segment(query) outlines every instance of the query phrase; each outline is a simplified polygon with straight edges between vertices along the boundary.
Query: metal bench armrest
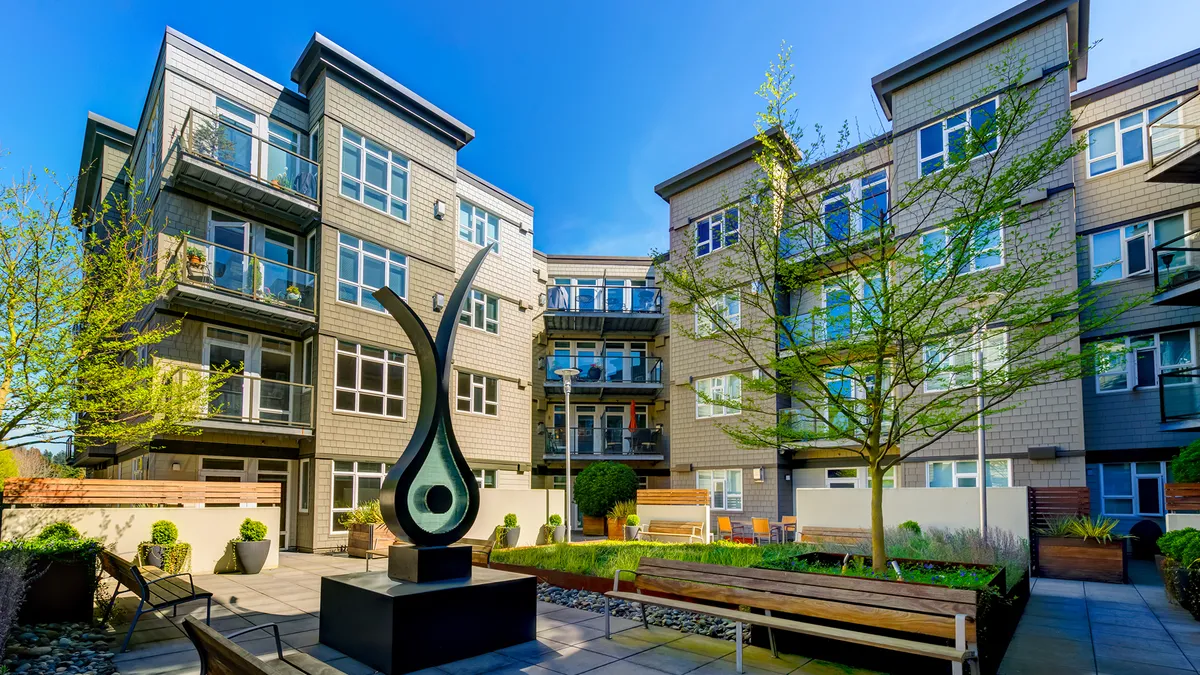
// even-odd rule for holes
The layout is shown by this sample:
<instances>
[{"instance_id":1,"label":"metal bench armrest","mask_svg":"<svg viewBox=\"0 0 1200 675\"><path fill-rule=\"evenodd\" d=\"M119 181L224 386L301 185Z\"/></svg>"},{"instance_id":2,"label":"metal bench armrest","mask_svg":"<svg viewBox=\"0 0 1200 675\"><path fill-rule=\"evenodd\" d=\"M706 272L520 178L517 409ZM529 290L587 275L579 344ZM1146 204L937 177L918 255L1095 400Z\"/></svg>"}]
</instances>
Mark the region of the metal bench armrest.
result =
<instances>
[{"instance_id":1,"label":"metal bench armrest","mask_svg":"<svg viewBox=\"0 0 1200 675\"><path fill-rule=\"evenodd\" d=\"M638 573L634 570L620 569L616 569L614 573L614 578L613 591L619 591L620 573L625 572L630 573L636 577Z\"/></svg>"},{"instance_id":2,"label":"metal bench armrest","mask_svg":"<svg viewBox=\"0 0 1200 675\"><path fill-rule=\"evenodd\" d=\"M265 624L254 626L236 631L223 635L227 639L232 640L245 634L258 630L264 630L270 628L274 637L278 658L283 659L280 634L276 623Z\"/></svg>"},{"instance_id":3,"label":"metal bench armrest","mask_svg":"<svg viewBox=\"0 0 1200 675\"><path fill-rule=\"evenodd\" d=\"M195 595L195 590L194 581L191 573L185 572L161 577L151 580L145 582L147 587L156 583L179 577L187 576L188 578L191 589L192 595Z\"/></svg>"}]
</instances>

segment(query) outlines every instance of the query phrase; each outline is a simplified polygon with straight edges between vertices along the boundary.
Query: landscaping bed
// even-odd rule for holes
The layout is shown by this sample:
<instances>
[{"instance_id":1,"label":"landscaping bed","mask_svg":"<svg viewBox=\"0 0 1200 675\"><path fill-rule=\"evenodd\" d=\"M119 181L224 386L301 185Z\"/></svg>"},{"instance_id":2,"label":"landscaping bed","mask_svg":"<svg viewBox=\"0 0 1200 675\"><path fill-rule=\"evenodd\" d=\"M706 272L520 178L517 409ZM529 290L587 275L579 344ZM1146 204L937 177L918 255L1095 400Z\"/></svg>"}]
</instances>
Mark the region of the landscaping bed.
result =
<instances>
[{"instance_id":1,"label":"landscaping bed","mask_svg":"<svg viewBox=\"0 0 1200 675\"><path fill-rule=\"evenodd\" d=\"M3 662L9 673L26 675L59 673L66 675L89 673L96 675L104 675L115 672L116 668L112 662L113 657L112 644L101 628L87 623L51 623L30 626L22 625L15 626L9 638Z\"/></svg>"}]
</instances>

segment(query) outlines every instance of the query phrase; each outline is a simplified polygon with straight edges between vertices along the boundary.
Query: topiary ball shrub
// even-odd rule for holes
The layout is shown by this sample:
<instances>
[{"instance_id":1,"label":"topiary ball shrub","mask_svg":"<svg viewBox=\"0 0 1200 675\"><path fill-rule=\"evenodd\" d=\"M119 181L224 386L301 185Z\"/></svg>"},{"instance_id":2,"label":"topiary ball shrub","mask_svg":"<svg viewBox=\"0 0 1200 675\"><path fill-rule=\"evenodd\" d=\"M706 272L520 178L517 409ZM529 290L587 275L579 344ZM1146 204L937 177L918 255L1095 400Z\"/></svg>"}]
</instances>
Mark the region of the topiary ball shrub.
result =
<instances>
[{"instance_id":1,"label":"topiary ball shrub","mask_svg":"<svg viewBox=\"0 0 1200 675\"><path fill-rule=\"evenodd\" d=\"M562 517L558 514L552 514L548 520L548 524L552 527L557 527L561 526L563 522Z\"/></svg>"},{"instance_id":2,"label":"topiary ball shrub","mask_svg":"<svg viewBox=\"0 0 1200 675\"><path fill-rule=\"evenodd\" d=\"M1170 469L1175 483L1200 483L1200 441L1195 441L1183 448L1178 456L1172 460Z\"/></svg>"},{"instance_id":3,"label":"topiary ball shrub","mask_svg":"<svg viewBox=\"0 0 1200 675\"><path fill-rule=\"evenodd\" d=\"M909 520L900 524L898 527L902 530L908 531L915 535L920 536L922 532L920 526L916 521Z\"/></svg>"},{"instance_id":4,"label":"topiary ball shrub","mask_svg":"<svg viewBox=\"0 0 1200 675\"><path fill-rule=\"evenodd\" d=\"M175 544L178 539L178 530L176 526L173 522L166 520L160 520L152 523L151 536L151 543L162 546Z\"/></svg>"},{"instance_id":5,"label":"topiary ball shrub","mask_svg":"<svg viewBox=\"0 0 1200 675\"><path fill-rule=\"evenodd\" d=\"M81 536L80 532L72 525L65 521L59 521L47 525L34 539L38 541L47 541L67 539L79 539Z\"/></svg>"},{"instance_id":6,"label":"topiary ball shrub","mask_svg":"<svg viewBox=\"0 0 1200 675\"><path fill-rule=\"evenodd\" d=\"M247 517L240 526L241 541L251 542L264 540L267 534L267 526L263 523Z\"/></svg>"},{"instance_id":7,"label":"topiary ball shrub","mask_svg":"<svg viewBox=\"0 0 1200 675\"><path fill-rule=\"evenodd\" d=\"M1168 532L1161 536L1157 542L1162 554L1174 560L1182 567L1188 567L1200 557L1200 530L1193 528L1185 528L1185 529Z\"/></svg>"},{"instance_id":8,"label":"topiary ball shrub","mask_svg":"<svg viewBox=\"0 0 1200 675\"><path fill-rule=\"evenodd\" d=\"M575 480L573 496L575 502L583 514L592 517L604 517L618 502L635 500L638 487L638 478L633 469L626 465L613 462L599 462L590 465L578 474Z\"/></svg>"},{"instance_id":9,"label":"topiary ball shrub","mask_svg":"<svg viewBox=\"0 0 1200 675\"><path fill-rule=\"evenodd\" d=\"M626 517L625 525L633 527L639 526L641 522L640 517L636 514L631 514Z\"/></svg>"},{"instance_id":10,"label":"topiary ball shrub","mask_svg":"<svg viewBox=\"0 0 1200 675\"><path fill-rule=\"evenodd\" d=\"M516 514L512 513L504 515L504 528L513 528L518 526L518 520Z\"/></svg>"}]
</instances>

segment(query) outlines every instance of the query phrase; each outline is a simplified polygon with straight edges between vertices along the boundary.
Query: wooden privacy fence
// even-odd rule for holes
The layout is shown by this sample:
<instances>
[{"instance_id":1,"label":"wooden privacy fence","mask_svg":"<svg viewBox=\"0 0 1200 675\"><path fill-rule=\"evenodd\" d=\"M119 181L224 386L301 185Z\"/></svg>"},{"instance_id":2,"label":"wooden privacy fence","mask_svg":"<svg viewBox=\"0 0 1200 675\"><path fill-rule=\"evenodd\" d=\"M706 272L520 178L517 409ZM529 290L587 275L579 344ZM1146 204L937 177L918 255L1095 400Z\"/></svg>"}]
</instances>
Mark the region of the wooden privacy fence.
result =
<instances>
[{"instance_id":1,"label":"wooden privacy fence","mask_svg":"<svg viewBox=\"0 0 1200 675\"><path fill-rule=\"evenodd\" d=\"M9 478L4 483L1 505L58 506L113 505L235 505L246 503L273 505L281 503L281 485L277 483L181 481L24 478Z\"/></svg>"},{"instance_id":2,"label":"wooden privacy fence","mask_svg":"<svg viewBox=\"0 0 1200 675\"><path fill-rule=\"evenodd\" d=\"M1031 567L1036 571L1038 567L1036 538L1038 529L1044 527L1055 517L1090 515L1090 493L1087 487L1028 487L1030 548Z\"/></svg>"},{"instance_id":3,"label":"wooden privacy fence","mask_svg":"<svg viewBox=\"0 0 1200 675\"><path fill-rule=\"evenodd\" d=\"M1179 512L1200 511L1200 484L1186 484L1170 483L1165 485L1166 508L1168 512Z\"/></svg>"},{"instance_id":4,"label":"wooden privacy fence","mask_svg":"<svg viewBox=\"0 0 1200 675\"><path fill-rule=\"evenodd\" d=\"M705 506L709 504L708 490L704 489L648 489L637 491L637 505L671 505L694 506Z\"/></svg>"}]
</instances>

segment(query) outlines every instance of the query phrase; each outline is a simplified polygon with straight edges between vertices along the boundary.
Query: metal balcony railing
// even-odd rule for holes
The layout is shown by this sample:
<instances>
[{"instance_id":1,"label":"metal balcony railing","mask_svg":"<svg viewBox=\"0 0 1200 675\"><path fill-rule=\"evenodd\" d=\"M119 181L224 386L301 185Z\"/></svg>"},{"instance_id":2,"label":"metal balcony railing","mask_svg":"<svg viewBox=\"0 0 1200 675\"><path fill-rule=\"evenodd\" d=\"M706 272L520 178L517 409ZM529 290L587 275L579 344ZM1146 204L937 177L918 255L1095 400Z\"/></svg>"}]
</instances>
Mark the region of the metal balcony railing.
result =
<instances>
[{"instance_id":1,"label":"metal balcony railing","mask_svg":"<svg viewBox=\"0 0 1200 675\"><path fill-rule=\"evenodd\" d=\"M188 235L183 235L174 255L180 270L180 283L218 289L268 304L314 312L318 278L315 273Z\"/></svg>"},{"instance_id":2,"label":"metal balcony railing","mask_svg":"<svg viewBox=\"0 0 1200 675\"><path fill-rule=\"evenodd\" d=\"M662 312L660 289L651 287L638 287L573 284L552 284L547 287L547 310L558 312L585 312L639 314L653 314Z\"/></svg>"},{"instance_id":3,"label":"metal balcony railing","mask_svg":"<svg viewBox=\"0 0 1200 675\"><path fill-rule=\"evenodd\" d=\"M1149 128L1150 143L1149 162L1151 169L1159 166L1170 159L1176 154L1192 146L1200 140L1200 93L1193 93L1177 106L1150 121Z\"/></svg>"},{"instance_id":4,"label":"metal balcony railing","mask_svg":"<svg viewBox=\"0 0 1200 675\"><path fill-rule=\"evenodd\" d=\"M572 378L572 382L581 384L662 383L662 359L658 357L618 354L602 354L592 356L568 355L546 355L546 382L561 382L562 378L555 371L565 368L576 368L581 372Z\"/></svg>"},{"instance_id":5,"label":"metal balcony railing","mask_svg":"<svg viewBox=\"0 0 1200 675\"><path fill-rule=\"evenodd\" d=\"M1200 419L1200 366L1160 372L1158 376L1161 419L1163 423L1179 422Z\"/></svg>"},{"instance_id":6,"label":"metal balcony railing","mask_svg":"<svg viewBox=\"0 0 1200 675\"><path fill-rule=\"evenodd\" d=\"M588 457L599 456L612 457L662 454L659 446L661 433L657 429L641 428L631 430L622 428L569 427L569 429L558 427L547 429L545 453L551 455L566 455L566 443L569 433L571 440L571 457L582 456Z\"/></svg>"},{"instance_id":7,"label":"metal balcony railing","mask_svg":"<svg viewBox=\"0 0 1200 675\"><path fill-rule=\"evenodd\" d=\"M181 145L185 153L209 161L254 180L313 202L319 202L319 167L317 163L288 148L258 136L241 124L192 108L185 119L181 136Z\"/></svg>"},{"instance_id":8,"label":"metal balcony railing","mask_svg":"<svg viewBox=\"0 0 1200 675\"><path fill-rule=\"evenodd\" d=\"M314 398L313 385L276 380L251 375L227 374L205 414L206 418L222 421L305 428L312 428ZM179 373L179 378L194 372L207 373L204 369L196 367L183 367Z\"/></svg>"}]
</instances>

